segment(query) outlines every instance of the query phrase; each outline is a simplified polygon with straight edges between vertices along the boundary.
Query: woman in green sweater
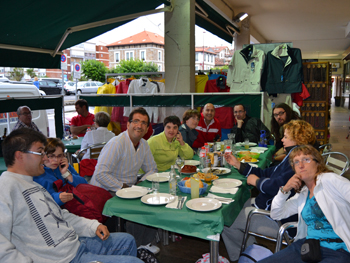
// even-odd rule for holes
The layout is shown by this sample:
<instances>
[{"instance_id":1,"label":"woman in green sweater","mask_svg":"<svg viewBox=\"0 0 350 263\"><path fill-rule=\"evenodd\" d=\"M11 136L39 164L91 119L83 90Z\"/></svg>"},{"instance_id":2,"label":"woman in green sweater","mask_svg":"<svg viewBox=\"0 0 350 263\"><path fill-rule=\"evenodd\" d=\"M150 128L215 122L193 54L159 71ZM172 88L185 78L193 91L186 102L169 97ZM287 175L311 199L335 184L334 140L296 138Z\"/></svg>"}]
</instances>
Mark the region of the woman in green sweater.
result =
<instances>
[{"instance_id":1,"label":"woman in green sweater","mask_svg":"<svg viewBox=\"0 0 350 263\"><path fill-rule=\"evenodd\" d=\"M169 116L164 119L164 132L150 138L148 141L152 154L157 165L158 171L165 171L170 169L171 165L174 165L178 155L179 155L185 159L192 159L193 155L193 151L191 147L186 143L184 141L181 134L178 130L181 124L180 119L176 116Z\"/></svg>"}]
</instances>

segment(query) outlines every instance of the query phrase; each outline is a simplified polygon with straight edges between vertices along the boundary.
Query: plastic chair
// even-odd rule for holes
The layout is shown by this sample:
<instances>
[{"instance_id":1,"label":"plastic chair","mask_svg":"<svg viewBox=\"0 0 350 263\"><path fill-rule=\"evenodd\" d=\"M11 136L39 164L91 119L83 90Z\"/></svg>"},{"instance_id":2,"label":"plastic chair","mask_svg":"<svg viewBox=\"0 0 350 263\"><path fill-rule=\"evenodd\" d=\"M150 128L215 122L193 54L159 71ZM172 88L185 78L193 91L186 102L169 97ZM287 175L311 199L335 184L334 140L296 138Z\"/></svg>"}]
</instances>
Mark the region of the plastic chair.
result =
<instances>
[{"instance_id":1,"label":"plastic chair","mask_svg":"<svg viewBox=\"0 0 350 263\"><path fill-rule=\"evenodd\" d=\"M249 212L247 220L246 225L245 231L241 247L240 255L245 249L248 238L248 235L250 235L262 238L268 240L276 242L276 247L275 251L276 251L278 247L280 250L281 244L289 245L292 243L293 239L289 237L288 233L284 231L283 232L280 238L278 240L278 235L279 231L276 227L276 237L277 238L268 236L258 233L249 230L251 221L254 215L263 215L269 217L270 217L270 211L255 208ZM279 228L280 229L282 225L281 221L277 220L275 220ZM280 244L279 246L277 242L281 243ZM284 224L285 225L289 223Z\"/></svg>"},{"instance_id":2,"label":"plastic chair","mask_svg":"<svg viewBox=\"0 0 350 263\"><path fill-rule=\"evenodd\" d=\"M89 150L89 159L98 159L98 158L103 147L105 146L106 142L104 142L100 143L91 145L90 146L83 149L74 154L71 155L76 158L78 163L81 161L86 151Z\"/></svg>"},{"instance_id":3,"label":"plastic chair","mask_svg":"<svg viewBox=\"0 0 350 263\"><path fill-rule=\"evenodd\" d=\"M323 156L327 167L335 173L341 176L349 169L349 161L348 157L344 154L340 152L328 152L321 155Z\"/></svg>"}]
</instances>

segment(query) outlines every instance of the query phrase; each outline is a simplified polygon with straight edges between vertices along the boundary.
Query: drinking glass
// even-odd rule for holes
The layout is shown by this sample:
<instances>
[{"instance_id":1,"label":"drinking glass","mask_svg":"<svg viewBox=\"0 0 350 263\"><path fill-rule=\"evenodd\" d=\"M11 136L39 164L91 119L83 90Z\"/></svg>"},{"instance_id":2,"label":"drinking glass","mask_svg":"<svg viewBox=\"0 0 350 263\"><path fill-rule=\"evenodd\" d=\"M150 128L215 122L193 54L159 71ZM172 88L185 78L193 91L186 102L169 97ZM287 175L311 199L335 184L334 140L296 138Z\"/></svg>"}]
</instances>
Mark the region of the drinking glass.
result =
<instances>
[{"instance_id":1,"label":"drinking glass","mask_svg":"<svg viewBox=\"0 0 350 263\"><path fill-rule=\"evenodd\" d=\"M182 177L179 177L182 176L182 172L181 171L185 164L185 162L184 158L183 158L180 156L178 156L176 160L176 165L177 165L179 169L180 176L178 176L177 174L176 178L178 179Z\"/></svg>"},{"instance_id":2,"label":"drinking glass","mask_svg":"<svg viewBox=\"0 0 350 263\"><path fill-rule=\"evenodd\" d=\"M152 190L155 192L153 193L158 193L159 191L159 178L156 178L156 177L152 179Z\"/></svg>"},{"instance_id":3,"label":"drinking glass","mask_svg":"<svg viewBox=\"0 0 350 263\"><path fill-rule=\"evenodd\" d=\"M245 138L244 143L244 148L248 150L249 148L249 138Z\"/></svg>"}]
</instances>

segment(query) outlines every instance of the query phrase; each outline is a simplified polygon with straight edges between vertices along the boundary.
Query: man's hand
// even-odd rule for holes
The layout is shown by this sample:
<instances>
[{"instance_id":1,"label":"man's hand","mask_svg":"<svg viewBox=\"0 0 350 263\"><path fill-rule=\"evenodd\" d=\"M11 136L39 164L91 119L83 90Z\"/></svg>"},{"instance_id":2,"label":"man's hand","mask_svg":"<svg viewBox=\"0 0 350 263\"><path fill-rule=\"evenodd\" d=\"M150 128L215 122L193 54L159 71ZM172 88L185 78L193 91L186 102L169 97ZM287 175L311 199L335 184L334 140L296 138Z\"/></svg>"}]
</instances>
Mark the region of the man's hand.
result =
<instances>
[{"instance_id":1,"label":"man's hand","mask_svg":"<svg viewBox=\"0 0 350 263\"><path fill-rule=\"evenodd\" d=\"M257 187L256 186L256 181L260 178L254 174L250 174L247 178L247 184L250 185Z\"/></svg>"},{"instance_id":2,"label":"man's hand","mask_svg":"<svg viewBox=\"0 0 350 263\"><path fill-rule=\"evenodd\" d=\"M245 121L236 119L237 121L237 127L240 128L241 128L244 122Z\"/></svg>"},{"instance_id":3,"label":"man's hand","mask_svg":"<svg viewBox=\"0 0 350 263\"><path fill-rule=\"evenodd\" d=\"M101 240L105 240L108 239L108 238L110 234L106 226L102 224L101 224L97 227L96 234Z\"/></svg>"},{"instance_id":4,"label":"man's hand","mask_svg":"<svg viewBox=\"0 0 350 263\"><path fill-rule=\"evenodd\" d=\"M123 184L122 188L129 188L130 186L124 183Z\"/></svg>"},{"instance_id":5,"label":"man's hand","mask_svg":"<svg viewBox=\"0 0 350 263\"><path fill-rule=\"evenodd\" d=\"M59 199L64 203L65 203L73 199L73 194L71 193L61 192L59 195Z\"/></svg>"},{"instance_id":6,"label":"man's hand","mask_svg":"<svg viewBox=\"0 0 350 263\"><path fill-rule=\"evenodd\" d=\"M226 160L229 164L233 166L239 170L240 168L240 164L241 164L233 155L229 153L225 153L224 156Z\"/></svg>"},{"instance_id":7,"label":"man's hand","mask_svg":"<svg viewBox=\"0 0 350 263\"><path fill-rule=\"evenodd\" d=\"M296 174L294 174L283 187L283 191L288 192L293 189L297 190L300 189L302 182L300 175Z\"/></svg>"}]
</instances>

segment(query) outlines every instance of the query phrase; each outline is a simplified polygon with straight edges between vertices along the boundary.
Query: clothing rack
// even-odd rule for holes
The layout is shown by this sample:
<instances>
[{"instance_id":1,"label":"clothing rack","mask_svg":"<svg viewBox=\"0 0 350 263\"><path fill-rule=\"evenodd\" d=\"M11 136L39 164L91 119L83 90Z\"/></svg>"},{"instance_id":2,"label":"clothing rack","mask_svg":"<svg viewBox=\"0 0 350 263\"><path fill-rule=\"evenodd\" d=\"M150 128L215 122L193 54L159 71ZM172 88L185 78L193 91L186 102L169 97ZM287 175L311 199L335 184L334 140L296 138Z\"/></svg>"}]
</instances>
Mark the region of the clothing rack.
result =
<instances>
[{"instance_id":1,"label":"clothing rack","mask_svg":"<svg viewBox=\"0 0 350 263\"><path fill-rule=\"evenodd\" d=\"M105 80L106 84L107 82L108 77L119 76L131 76L140 75L144 76L151 75L162 75L162 78L164 78L165 74L165 72L136 72L134 73L109 73L105 74Z\"/></svg>"}]
</instances>

